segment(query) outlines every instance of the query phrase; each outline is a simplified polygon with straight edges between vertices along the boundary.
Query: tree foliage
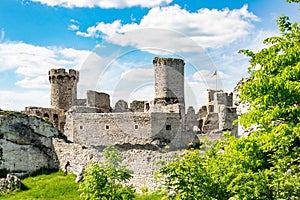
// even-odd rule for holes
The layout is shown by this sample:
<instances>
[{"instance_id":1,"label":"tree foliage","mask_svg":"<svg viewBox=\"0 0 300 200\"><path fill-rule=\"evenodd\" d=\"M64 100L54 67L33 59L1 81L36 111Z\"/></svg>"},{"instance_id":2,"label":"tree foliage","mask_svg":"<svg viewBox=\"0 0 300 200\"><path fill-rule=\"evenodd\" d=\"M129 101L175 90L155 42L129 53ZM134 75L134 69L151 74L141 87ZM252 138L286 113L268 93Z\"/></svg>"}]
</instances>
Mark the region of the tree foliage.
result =
<instances>
[{"instance_id":1,"label":"tree foliage","mask_svg":"<svg viewBox=\"0 0 300 200\"><path fill-rule=\"evenodd\" d=\"M84 171L84 181L80 183L79 188L81 192L81 199L86 200L127 200L134 199L135 195L135 191L132 187L121 185L132 177L131 173L125 166L121 165L122 157L119 151L117 151L114 147L110 146L103 150L104 157L106 161L105 163L91 163L87 165Z\"/></svg>"},{"instance_id":2,"label":"tree foliage","mask_svg":"<svg viewBox=\"0 0 300 200\"><path fill-rule=\"evenodd\" d=\"M173 199L189 200L194 199L272 199L300 199L300 193L300 78L300 28L298 23L291 23L287 16L280 16L277 21L280 32L280 36L268 38L263 42L269 46L256 53L249 50L240 51L250 57L250 80L241 86L241 99L251 103L248 113L242 116L241 121L243 125L247 127L253 124L258 125L259 129L248 137L238 138L230 137L226 140L219 142L213 147L205 152L198 150L188 151L182 158L163 167L157 175L164 177L165 187L170 190L174 190L177 194ZM298 0L290 1L299 2Z\"/></svg>"},{"instance_id":3,"label":"tree foliage","mask_svg":"<svg viewBox=\"0 0 300 200\"><path fill-rule=\"evenodd\" d=\"M263 49L257 53L255 53L249 50L240 51L251 57L250 62L251 66L249 68L251 81L246 82L241 89L241 99L251 102L250 112L242 116L241 123L247 127L253 124L257 124L264 128L270 125L271 121L276 124L281 123L298 124L300 119L300 35L300 28L298 23L291 23L287 16L280 16L277 21L282 36L267 38L264 42L265 44L270 45L270 47Z\"/></svg>"}]
</instances>

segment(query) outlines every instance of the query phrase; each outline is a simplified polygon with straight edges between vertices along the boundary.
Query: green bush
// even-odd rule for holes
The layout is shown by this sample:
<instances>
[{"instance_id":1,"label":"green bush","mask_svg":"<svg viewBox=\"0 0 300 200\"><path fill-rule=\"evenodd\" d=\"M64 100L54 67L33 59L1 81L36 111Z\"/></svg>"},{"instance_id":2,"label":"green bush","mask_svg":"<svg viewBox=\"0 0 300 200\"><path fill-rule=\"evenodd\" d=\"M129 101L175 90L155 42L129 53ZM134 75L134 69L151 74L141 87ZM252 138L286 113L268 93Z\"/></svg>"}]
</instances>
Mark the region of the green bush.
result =
<instances>
[{"instance_id":1,"label":"green bush","mask_svg":"<svg viewBox=\"0 0 300 200\"><path fill-rule=\"evenodd\" d=\"M121 165L122 158L120 153L113 147L110 146L105 149L103 154L106 161L105 163L91 163L87 165L84 171L84 181L80 183L79 188L81 193L80 197L84 200L94 199L103 200L130 200L135 198L135 191L133 187L121 185L132 177L131 173L126 167Z\"/></svg>"}]
</instances>

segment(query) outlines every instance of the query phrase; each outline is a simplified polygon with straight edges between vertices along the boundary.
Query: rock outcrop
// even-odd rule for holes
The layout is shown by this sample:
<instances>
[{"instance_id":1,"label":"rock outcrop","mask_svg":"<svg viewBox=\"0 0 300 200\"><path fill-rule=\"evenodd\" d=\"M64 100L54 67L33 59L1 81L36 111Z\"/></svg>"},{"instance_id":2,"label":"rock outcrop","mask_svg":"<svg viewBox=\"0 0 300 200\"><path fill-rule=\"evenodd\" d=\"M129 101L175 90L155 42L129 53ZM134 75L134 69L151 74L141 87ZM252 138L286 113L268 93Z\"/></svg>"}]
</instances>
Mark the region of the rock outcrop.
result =
<instances>
[{"instance_id":1,"label":"rock outcrop","mask_svg":"<svg viewBox=\"0 0 300 200\"><path fill-rule=\"evenodd\" d=\"M30 117L21 113L14 112L8 113L0 112L0 169L9 171L9 172L20 176L31 173L42 168L57 169L59 166L56 154L53 147L52 138L57 137L63 137L61 133L50 123L48 123L37 117Z\"/></svg>"},{"instance_id":2,"label":"rock outcrop","mask_svg":"<svg viewBox=\"0 0 300 200\"><path fill-rule=\"evenodd\" d=\"M22 184L20 179L16 176L9 174L8 173L6 178L0 178L0 194L6 194L11 192L12 191L21 189Z\"/></svg>"}]
</instances>

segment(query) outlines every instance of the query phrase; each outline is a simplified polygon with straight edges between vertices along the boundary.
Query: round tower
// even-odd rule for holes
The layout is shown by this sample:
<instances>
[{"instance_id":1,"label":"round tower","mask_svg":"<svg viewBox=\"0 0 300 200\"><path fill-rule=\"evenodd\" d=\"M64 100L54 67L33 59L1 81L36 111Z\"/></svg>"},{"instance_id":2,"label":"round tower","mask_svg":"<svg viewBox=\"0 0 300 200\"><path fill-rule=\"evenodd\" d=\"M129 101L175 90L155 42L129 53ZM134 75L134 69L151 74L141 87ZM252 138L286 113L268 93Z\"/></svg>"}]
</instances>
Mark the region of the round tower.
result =
<instances>
[{"instance_id":1,"label":"round tower","mask_svg":"<svg viewBox=\"0 0 300 200\"><path fill-rule=\"evenodd\" d=\"M184 67L185 63L182 59L170 58L164 58L154 57L153 64L155 72L155 95L154 104L161 104L166 105L179 103L184 109Z\"/></svg>"},{"instance_id":2,"label":"round tower","mask_svg":"<svg viewBox=\"0 0 300 200\"><path fill-rule=\"evenodd\" d=\"M59 69L51 69L49 72L49 79L51 87L51 107L57 109L62 109L66 111L72 106L75 99L77 99L77 84L79 80L79 72L75 70L71 69L69 71L65 71L65 69L61 68Z\"/></svg>"}]
</instances>

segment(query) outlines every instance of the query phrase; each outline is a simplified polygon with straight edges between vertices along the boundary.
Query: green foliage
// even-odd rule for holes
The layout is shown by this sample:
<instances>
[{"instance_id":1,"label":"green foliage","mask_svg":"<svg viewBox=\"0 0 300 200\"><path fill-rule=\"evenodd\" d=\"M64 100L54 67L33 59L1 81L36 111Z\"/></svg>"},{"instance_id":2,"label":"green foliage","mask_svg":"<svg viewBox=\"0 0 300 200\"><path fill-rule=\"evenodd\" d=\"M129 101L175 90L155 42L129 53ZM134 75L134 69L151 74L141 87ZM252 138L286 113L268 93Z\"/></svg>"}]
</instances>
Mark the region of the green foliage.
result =
<instances>
[{"instance_id":1,"label":"green foliage","mask_svg":"<svg viewBox=\"0 0 300 200\"><path fill-rule=\"evenodd\" d=\"M49 117L46 116L42 118L45 122L50 122L50 121Z\"/></svg>"},{"instance_id":2,"label":"green foliage","mask_svg":"<svg viewBox=\"0 0 300 200\"><path fill-rule=\"evenodd\" d=\"M81 192L80 198L86 200L92 199L105 200L127 200L134 199L135 195L135 191L132 187L128 186L123 186L122 184L129 180L132 176L131 173L125 166L121 165L122 157L121 155L114 147L110 146L105 149L103 153L106 163L91 163L87 165L84 174L84 181L80 183L79 188Z\"/></svg>"},{"instance_id":3,"label":"green foliage","mask_svg":"<svg viewBox=\"0 0 300 200\"><path fill-rule=\"evenodd\" d=\"M37 199L50 200L54 199L59 200L74 200L79 199L78 185L75 181L75 175L72 174L65 176L63 172L59 171L61 172L56 172L51 174L45 175L41 175L33 177L28 177L21 180L24 185L22 191L18 191L5 195L1 196L0 199L15 200L26 200Z\"/></svg>"},{"instance_id":4,"label":"green foliage","mask_svg":"<svg viewBox=\"0 0 300 200\"><path fill-rule=\"evenodd\" d=\"M280 16L277 21L281 35L276 37L268 38L263 42L270 46L256 53L249 50L242 50L243 53L251 57L249 70L250 80L241 86L241 99L251 103L249 112L241 117L241 122L246 128L254 124L259 125L259 130L249 136L240 139L229 136L227 140L213 144L205 144L206 152L199 150L190 150L181 158L163 167L157 175L165 181L165 187L170 191L175 191L176 195L170 199L190 200L197 199L293 199L300 199L300 90L300 28L298 23L291 23L287 16ZM298 0L292 2L299 2Z\"/></svg>"},{"instance_id":5,"label":"green foliage","mask_svg":"<svg viewBox=\"0 0 300 200\"><path fill-rule=\"evenodd\" d=\"M158 191L160 190L153 192L148 192L144 193L141 195L142 194L137 194L135 200L163 200L166 193L165 191Z\"/></svg>"},{"instance_id":6,"label":"green foliage","mask_svg":"<svg viewBox=\"0 0 300 200\"><path fill-rule=\"evenodd\" d=\"M249 68L251 80L242 85L241 90L241 99L251 102L250 112L242 116L241 123L248 128L252 124L257 124L264 128L270 126L270 122L277 123L290 123L297 124L300 120L300 36L300 27L298 23L291 23L287 16L280 16L277 21L282 36L268 38L263 42L271 46L256 53L249 50L242 50L243 53L251 57L250 62L251 66Z\"/></svg>"}]
</instances>

